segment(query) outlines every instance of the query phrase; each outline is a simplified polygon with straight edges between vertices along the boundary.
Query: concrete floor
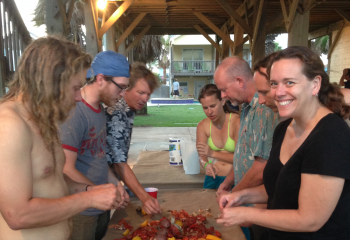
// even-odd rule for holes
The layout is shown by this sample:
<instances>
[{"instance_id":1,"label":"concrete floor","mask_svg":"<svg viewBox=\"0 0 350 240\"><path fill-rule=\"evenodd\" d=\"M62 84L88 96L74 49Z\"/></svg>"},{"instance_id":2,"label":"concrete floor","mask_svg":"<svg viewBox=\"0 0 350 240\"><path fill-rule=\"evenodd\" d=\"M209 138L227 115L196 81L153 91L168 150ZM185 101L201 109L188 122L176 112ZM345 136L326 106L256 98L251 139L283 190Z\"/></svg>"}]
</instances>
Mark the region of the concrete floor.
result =
<instances>
[{"instance_id":1,"label":"concrete floor","mask_svg":"<svg viewBox=\"0 0 350 240\"><path fill-rule=\"evenodd\" d=\"M156 151L169 150L169 137L178 137L183 138L187 141L196 141L196 127L134 127L133 130L130 149L129 148L128 163L131 166L137 163L137 161L140 151Z\"/></svg>"}]
</instances>

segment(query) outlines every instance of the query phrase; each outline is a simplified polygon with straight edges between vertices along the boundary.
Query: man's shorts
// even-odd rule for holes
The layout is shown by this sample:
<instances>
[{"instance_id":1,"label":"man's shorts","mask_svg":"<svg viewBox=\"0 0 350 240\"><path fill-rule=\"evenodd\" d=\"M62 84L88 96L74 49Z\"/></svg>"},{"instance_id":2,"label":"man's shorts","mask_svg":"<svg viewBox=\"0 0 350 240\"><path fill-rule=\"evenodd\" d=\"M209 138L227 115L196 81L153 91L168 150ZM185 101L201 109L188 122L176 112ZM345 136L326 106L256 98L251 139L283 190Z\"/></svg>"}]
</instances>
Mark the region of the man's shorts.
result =
<instances>
[{"instance_id":1,"label":"man's shorts","mask_svg":"<svg viewBox=\"0 0 350 240\"><path fill-rule=\"evenodd\" d=\"M177 96L179 95L179 91L178 90L174 90L174 95L178 95Z\"/></svg>"}]
</instances>

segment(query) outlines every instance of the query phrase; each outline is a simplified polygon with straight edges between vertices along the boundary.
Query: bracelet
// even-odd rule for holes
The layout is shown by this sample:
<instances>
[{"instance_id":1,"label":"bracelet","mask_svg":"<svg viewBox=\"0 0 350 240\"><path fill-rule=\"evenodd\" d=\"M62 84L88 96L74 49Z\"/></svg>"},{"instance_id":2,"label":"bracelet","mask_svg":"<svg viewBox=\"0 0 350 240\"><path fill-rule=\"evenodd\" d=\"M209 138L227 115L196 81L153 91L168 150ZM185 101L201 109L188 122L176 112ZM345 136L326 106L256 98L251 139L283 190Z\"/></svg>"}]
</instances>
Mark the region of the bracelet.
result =
<instances>
[{"instance_id":1,"label":"bracelet","mask_svg":"<svg viewBox=\"0 0 350 240\"><path fill-rule=\"evenodd\" d=\"M209 160L206 164L205 162L204 169L206 169L206 165L209 163L212 163L211 159L210 162Z\"/></svg>"},{"instance_id":2,"label":"bracelet","mask_svg":"<svg viewBox=\"0 0 350 240\"><path fill-rule=\"evenodd\" d=\"M86 185L85 191L88 191L88 187L92 185Z\"/></svg>"}]
</instances>

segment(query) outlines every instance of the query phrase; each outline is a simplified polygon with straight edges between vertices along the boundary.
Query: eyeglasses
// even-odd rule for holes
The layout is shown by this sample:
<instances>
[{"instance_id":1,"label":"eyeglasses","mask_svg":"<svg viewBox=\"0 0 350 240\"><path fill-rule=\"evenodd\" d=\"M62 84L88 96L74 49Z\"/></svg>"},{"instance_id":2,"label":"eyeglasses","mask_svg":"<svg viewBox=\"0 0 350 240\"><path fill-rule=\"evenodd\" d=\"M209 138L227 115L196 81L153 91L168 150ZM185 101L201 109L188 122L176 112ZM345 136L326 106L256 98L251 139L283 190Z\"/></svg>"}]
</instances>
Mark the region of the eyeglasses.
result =
<instances>
[{"instance_id":1,"label":"eyeglasses","mask_svg":"<svg viewBox=\"0 0 350 240\"><path fill-rule=\"evenodd\" d=\"M102 77L104 77L106 81L110 81L122 90L126 90L129 86L129 85L125 87L120 86L120 85L113 80L113 77L109 76L102 75L104 76Z\"/></svg>"},{"instance_id":2,"label":"eyeglasses","mask_svg":"<svg viewBox=\"0 0 350 240\"><path fill-rule=\"evenodd\" d=\"M116 83L115 81L111 79L112 84L113 83L122 90L126 90L129 86L129 85L125 87L123 87Z\"/></svg>"}]
</instances>

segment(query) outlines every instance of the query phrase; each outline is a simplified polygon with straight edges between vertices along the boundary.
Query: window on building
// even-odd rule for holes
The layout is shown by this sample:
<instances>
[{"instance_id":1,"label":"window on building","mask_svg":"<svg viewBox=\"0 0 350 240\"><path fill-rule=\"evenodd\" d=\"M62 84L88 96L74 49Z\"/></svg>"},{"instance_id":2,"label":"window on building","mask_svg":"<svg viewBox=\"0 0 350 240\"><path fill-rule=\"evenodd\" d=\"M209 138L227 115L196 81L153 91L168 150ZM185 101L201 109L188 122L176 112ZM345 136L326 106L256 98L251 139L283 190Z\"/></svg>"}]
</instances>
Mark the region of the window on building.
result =
<instances>
[{"instance_id":1,"label":"window on building","mask_svg":"<svg viewBox=\"0 0 350 240\"><path fill-rule=\"evenodd\" d=\"M204 50L202 49L183 49L183 53L182 58L184 62L183 68L189 70L201 69L201 61L205 60L204 59Z\"/></svg>"}]
</instances>

